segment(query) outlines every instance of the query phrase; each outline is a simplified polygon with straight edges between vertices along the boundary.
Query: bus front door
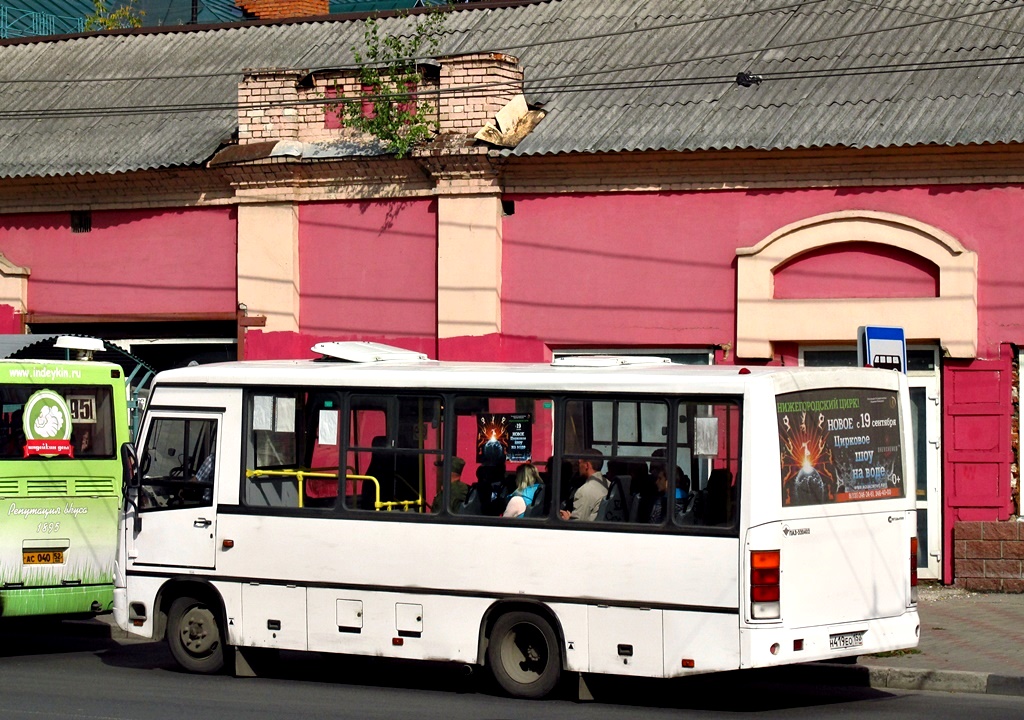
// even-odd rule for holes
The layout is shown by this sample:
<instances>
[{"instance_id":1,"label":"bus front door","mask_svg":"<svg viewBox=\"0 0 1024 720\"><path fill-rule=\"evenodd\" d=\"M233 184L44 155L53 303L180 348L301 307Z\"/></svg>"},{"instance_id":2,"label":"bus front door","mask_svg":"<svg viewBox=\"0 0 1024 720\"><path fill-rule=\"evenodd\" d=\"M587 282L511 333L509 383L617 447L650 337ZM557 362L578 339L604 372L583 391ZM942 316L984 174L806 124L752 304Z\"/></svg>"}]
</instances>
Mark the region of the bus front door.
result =
<instances>
[{"instance_id":1,"label":"bus front door","mask_svg":"<svg viewBox=\"0 0 1024 720\"><path fill-rule=\"evenodd\" d=\"M128 561L135 566L172 566L186 568L211 568L215 567L216 509L216 481L221 454L218 447L221 418L214 414L155 412L150 414L140 457L140 483L135 500L139 521L135 528L127 528Z\"/></svg>"}]
</instances>

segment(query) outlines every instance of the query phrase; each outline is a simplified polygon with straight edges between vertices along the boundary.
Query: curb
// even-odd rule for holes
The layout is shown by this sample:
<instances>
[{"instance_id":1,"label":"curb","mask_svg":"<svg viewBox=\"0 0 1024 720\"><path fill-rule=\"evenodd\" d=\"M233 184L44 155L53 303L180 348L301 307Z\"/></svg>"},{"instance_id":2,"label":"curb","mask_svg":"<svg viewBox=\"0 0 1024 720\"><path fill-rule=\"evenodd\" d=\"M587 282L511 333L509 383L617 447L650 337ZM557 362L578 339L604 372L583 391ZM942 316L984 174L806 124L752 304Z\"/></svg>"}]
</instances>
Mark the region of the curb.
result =
<instances>
[{"instance_id":1,"label":"curb","mask_svg":"<svg viewBox=\"0 0 1024 720\"><path fill-rule=\"evenodd\" d=\"M1024 696L1024 677L1006 676L991 673L970 671L902 668L880 666L844 665L821 663L816 666L821 669L811 672L822 680L828 680L836 683L860 685L880 689L892 689L1020 696ZM813 666L806 665L801 667L808 669Z\"/></svg>"}]
</instances>

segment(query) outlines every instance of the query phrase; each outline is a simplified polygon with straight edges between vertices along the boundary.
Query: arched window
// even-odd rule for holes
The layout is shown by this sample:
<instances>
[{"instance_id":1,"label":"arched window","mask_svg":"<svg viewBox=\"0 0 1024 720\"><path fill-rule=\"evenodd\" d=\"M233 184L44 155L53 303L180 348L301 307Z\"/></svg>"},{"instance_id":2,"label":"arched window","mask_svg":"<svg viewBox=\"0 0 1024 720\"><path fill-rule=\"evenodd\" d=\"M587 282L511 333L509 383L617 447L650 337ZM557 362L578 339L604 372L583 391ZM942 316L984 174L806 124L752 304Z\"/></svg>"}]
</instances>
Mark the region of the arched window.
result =
<instances>
[{"instance_id":1,"label":"arched window","mask_svg":"<svg viewBox=\"0 0 1024 720\"><path fill-rule=\"evenodd\" d=\"M949 234L909 218L870 211L849 211L813 217L784 227L752 247L737 249L737 356L741 358L772 358L772 342L813 343L855 339L859 325L890 325L903 327L909 341L938 341L951 357L974 358L977 350L977 256ZM873 268L881 275L857 286L849 276L850 268ZM831 273L838 279L830 284L818 276ZM801 289L800 272L809 280Z\"/></svg>"}]
</instances>

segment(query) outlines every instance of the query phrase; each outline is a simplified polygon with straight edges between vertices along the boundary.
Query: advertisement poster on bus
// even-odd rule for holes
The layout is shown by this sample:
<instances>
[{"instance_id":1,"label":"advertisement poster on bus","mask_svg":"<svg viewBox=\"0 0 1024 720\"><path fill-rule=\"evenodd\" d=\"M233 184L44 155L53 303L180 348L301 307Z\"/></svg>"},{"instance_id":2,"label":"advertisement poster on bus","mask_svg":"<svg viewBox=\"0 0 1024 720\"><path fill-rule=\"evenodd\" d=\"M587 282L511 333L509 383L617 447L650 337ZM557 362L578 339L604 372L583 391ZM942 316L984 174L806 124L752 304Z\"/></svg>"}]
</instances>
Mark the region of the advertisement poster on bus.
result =
<instances>
[{"instance_id":1,"label":"advertisement poster on bus","mask_svg":"<svg viewBox=\"0 0 1024 720\"><path fill-rule=\"evenodd\" d=\"M498 465L507 461L517 463L532 461L532 415L528 413L514 413L512 414L478 414L477 451L476 461L484 465Z\"/></svg>"},{"instance_id":2,"label":"advertisement poster on bus","mask_svg":"<svg viewBox=\"0 0 1024 720\"><path fill-rule=\"evenodd\" d=\"M895 392L875 389L838 388L785 394L778 397L777 408L782 474L783 506L837 503L904 497L904 484L898 396Z\"/></svg>"}]
</instances>

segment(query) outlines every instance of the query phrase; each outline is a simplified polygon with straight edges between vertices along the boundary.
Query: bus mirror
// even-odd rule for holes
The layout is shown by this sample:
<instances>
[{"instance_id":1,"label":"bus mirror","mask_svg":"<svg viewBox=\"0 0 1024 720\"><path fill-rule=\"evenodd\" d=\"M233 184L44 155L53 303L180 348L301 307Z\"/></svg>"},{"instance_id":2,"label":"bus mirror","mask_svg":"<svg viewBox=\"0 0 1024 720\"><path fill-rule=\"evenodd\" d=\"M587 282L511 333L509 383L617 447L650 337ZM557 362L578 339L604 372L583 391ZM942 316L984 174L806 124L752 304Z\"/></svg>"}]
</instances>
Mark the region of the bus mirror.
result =
<instances>
[{"instance_id":1,"label":"bus mirror","mask_svg":"<svg viewBox=\"0 0 1024 720\"><path fill-rule=\"evenodd\" d=\"M137 488L140 484L140 480L138 472L138 463L136 451L131 443L126 442L121 447L121 453L123 480L123 487L128 488Z\"/></svg>"}]
</instances>

